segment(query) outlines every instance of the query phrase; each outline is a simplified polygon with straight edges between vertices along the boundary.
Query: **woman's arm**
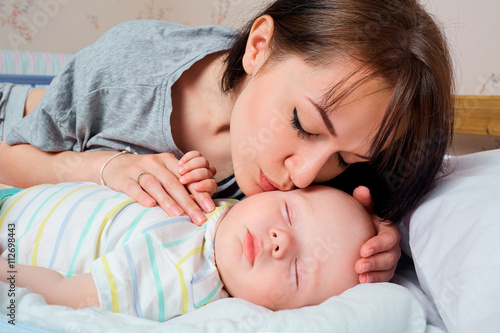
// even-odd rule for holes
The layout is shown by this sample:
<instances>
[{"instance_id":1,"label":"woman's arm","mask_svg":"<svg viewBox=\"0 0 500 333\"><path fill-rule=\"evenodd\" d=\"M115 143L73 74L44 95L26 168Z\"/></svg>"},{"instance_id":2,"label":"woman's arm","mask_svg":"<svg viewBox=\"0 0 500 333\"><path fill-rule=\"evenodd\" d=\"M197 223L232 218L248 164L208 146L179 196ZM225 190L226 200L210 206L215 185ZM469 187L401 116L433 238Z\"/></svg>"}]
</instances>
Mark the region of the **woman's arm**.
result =
<instances>
[{"instance_id":1,"label":"woman's arm","mask_svg":"<svg viewBox=\"0 0 500 333\"><path fill-rule=\"evenodd\" d=\"M200 206L208 213L215 208L211 196L217 188L217 184L213 179L214 170L204 158L198 153L193 160L187 160L183 166L187 170L182 175L177 172L179 168L179 162L172 154L161 153L148 155L123 154L111 160L104 169L103 178L108 186L113 189L127 194L143 206L150 207L157 204L171 216L188 215L194 223L199 225L206 221L206 216L201 212ZM91 181L99 184L101 167L117 151L95 151L81 152L65 151L56 153L43 151L29 144L20 144L9 147L4 140L0 145L0 182L17 187L24 188L44 183L58 183L70 181ZM140 185L138 181L140 175L145 172L148 174L140 178ZM182 184L178 179L182 177L186 178Z\"/></svg>"},{"instance_id":2,"label":"woman's arm","mask_svg":"<svg viewBox=\"0 0 500 333\"><path fill-rule=\"evenodd\" d=\"M44 183L57 183L69 181L88 181L99 182L99 170L103 163L112 155L117 152L107 151L95 151L82 153L70 151L59 152L55 153L42 151L35 147L28 144L21 144L12 146L6 145L5 139L0 145L0 182L17 187L23 188Z\"/></svg>"},{"instance_id":3,"label":"woman's arm","mask_svg":"<svg viewBox=\"0 0 500 333\"><path fill-rule=\"evenodd\" d=\"M0 257L0 281L8 283L13 283L18 287L28 287L34 292L42 295L48 304L68 306L77 309L88 307L99 307L99 300L97 290L93 279L90 273L79 274L72 277L66 278L56 271L42 267L16 264L10 264L4 259ZM7 273L12 271L16 273Z\"/></svg>"}]
</instances>

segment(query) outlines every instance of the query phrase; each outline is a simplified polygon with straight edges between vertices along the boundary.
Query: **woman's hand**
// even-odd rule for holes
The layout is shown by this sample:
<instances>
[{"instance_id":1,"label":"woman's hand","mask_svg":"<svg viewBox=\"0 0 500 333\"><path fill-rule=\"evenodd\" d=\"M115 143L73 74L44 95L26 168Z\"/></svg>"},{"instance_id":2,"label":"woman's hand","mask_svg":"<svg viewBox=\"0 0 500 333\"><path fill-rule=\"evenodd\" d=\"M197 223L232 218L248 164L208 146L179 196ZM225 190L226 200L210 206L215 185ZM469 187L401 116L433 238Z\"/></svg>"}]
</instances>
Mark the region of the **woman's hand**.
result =
<instances>
[{"instance_id":1,"label":"woman's hand","mask_svg":"<svg viewBox=\"0 0 500 333\"><path fill-rule=\"evenodd\" d=\"M157 204L171 216L188 215L195 224L200 225L207 220L200 207L206 212L212 211L215 207L211 195L217 190L217 185L213 177L215 170L199 152L189 152L179 161L173 154L163 153L146 155L124 154L116 157L106 166L103 172L103 178L108 186L113 189L125 193L144 206L151 207Z\"/></svg>"},{"instance_id":2,"label":"woman's hand","mask_svg":"<svg viewBox=\"0 0 500 333\"><path fill-rule=\"evenodd\" d=\"M361 185L354 190L353 195L367 210L371 217L377 232L376 236L370 239L361 247L360 254L362 258L355 263L355 271L360 274L359 279L360 283L383 282L388 282L394 275L401 252L399 245L401 234L398 227L392 222L383 220L374 214L372 197L368 188Z\"/></svg>"}]
</instances>

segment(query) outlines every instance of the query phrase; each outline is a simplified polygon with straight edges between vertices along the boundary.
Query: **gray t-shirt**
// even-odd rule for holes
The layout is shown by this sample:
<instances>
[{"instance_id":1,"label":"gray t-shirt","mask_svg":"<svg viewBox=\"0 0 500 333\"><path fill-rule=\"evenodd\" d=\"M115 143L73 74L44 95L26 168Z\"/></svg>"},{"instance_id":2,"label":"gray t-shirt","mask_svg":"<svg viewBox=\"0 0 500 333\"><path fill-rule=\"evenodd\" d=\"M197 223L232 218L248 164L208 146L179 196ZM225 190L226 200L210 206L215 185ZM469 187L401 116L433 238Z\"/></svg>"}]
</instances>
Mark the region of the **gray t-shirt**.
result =
<instances>
[{"instance_id":1,"label":"gray t-shirt","mask_svg":"<svg viewBox=\"0 0 500 333\"><path fill-rule=\"evenodd\" d=\"M142 154L169 152L180 158L183 154L175 144L171 135L170 118L172 110L171 87L184 71L208 54L228 49L238 32L227 27L213 26L189 27L168 22L149 20L137 20L123 23L109 30L96 42L77 53L53 81L36 110L15 125L6 138L9 145L28 143L44 151L85 151L102 149L121 150L129 147L132 152ZM234 177L221 181L218 192L224 192L225 197L237 197Z\"/></svg>"}]
</instances>

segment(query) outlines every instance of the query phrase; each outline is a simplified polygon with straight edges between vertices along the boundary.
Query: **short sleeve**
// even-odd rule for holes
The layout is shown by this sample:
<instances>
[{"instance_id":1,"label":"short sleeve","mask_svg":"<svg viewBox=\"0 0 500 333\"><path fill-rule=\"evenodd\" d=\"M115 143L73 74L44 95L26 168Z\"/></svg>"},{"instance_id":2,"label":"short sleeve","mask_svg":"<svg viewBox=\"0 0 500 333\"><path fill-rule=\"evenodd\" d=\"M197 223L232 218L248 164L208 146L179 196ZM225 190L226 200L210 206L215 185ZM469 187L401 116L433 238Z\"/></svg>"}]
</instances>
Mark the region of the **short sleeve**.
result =
<instances>
[{"instance_id":1,"label":"short sleeve","mask_svg":"<svg viewBox=\"0 0 500 333\"><path fill-rule=\"evenodd\" d=\"M44 151L54 151L122 150L129 147L132 152L142 154L169 152L180 158L182 154L173 141L169 120L172 109L170 89L181 73L207 54L227 49L233 40L234 30L217 26L189 27L164 21L146 20L137 20L122 23L112 28L94 43L75 54L62 71L52 82L37 108L14 126L7 137L8 145L28 143Z\"/></svg>"}]
</instances>

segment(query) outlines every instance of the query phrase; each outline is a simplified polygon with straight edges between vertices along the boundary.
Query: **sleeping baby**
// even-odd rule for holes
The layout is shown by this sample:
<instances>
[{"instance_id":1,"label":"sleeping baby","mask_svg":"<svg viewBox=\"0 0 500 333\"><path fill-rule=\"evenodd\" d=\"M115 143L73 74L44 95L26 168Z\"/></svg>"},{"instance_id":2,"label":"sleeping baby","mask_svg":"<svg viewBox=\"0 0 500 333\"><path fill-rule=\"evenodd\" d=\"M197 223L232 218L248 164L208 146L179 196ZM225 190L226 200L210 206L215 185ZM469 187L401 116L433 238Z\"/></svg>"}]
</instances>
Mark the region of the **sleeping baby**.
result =
<instances>
[{"instance_id":1,"label":"sleeping baby","mask_svg":"<svg viewBox=\"0 0 500 333\"><path fill-rule=\"evenodd\" d=\"M161 321L186 313L213 301L230 296L242 298L273 310L289 309L318 304L358 284L358 275L354 270L354 264L358 259L361 245L376 234L373 225L364 208L352 197L336 189L319 186L285 192L276 191L257 194L239 201L223 200L216 201L217 208L207 216L207 222L199 228L185 216L168 217L160 207L145 208L124 194L96 184L79 182L54 185L41 185L22 190L16 189L0 190L1 207L0 218L0 281L10 283L8 271L16 271L15 283L19 287L29 287L32 291L43 295L47 303L64 305L76 308L93 307Z\"/></svg>"}]
</instances>

